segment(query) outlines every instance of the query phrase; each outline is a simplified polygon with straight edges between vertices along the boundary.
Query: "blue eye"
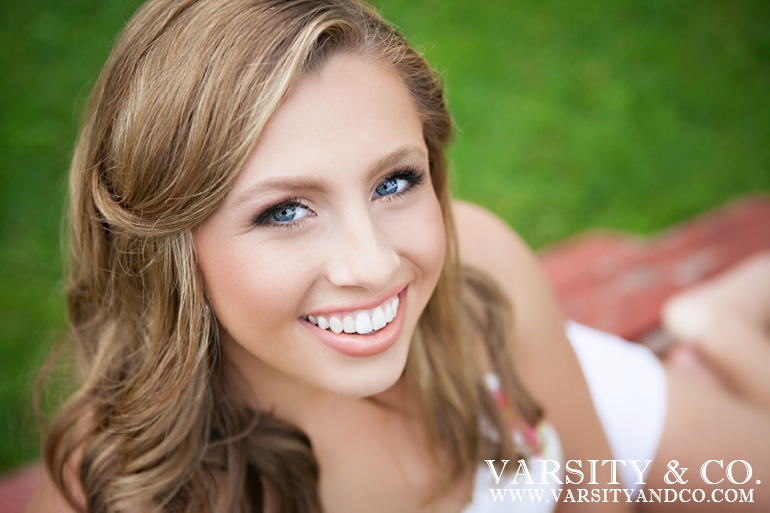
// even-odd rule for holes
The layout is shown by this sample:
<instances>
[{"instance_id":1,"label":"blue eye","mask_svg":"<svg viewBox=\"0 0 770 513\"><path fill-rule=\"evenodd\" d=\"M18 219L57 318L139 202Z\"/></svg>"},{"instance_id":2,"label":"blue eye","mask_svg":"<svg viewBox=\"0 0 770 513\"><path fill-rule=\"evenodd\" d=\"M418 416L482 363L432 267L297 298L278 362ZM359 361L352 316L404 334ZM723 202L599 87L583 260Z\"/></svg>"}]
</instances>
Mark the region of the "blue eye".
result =
<instances>
[{"instance_id":1,"label":"blue eye","mask_svg":"<svg viewBox=\"0 0 770 513\"><path fill-rule=\"evenodd\" d=\"M376 196L387 196L395 194L402 191L409 183L408 181L402 178L390 177L382 182L375 190Z\"/></svg>"},{"instance_id":2,"label":"blue eye","mask_svg":"<svg viewBox=\"0 0 770 513\"><path fill-rule=\"evenodd\" d=\"M419 185L425 179L425 173L413 168L405 168L389 175L376 187L373 194L373 198L396 196L402 195L408 192L415 186Z\"/></svg>"},{"instance_id":3,"label":"blue eye","mask_svg":"<svg viewBox=\"0 0 770 513\"><path fill-rule=\"evenodd\" d=\"M285 202L270 208L261 214L254 220L254 224L258 226L265 225L288 225L312 214L311 210L297 201L291 201Z\"/></svg>"},{"instance_id":4,"label":"blue eye","mask_svg":"<svg viewBox=\"0 0 770 513\"><path fill-rule=\"evenodd\" d=\"M281 223L289 222L297 219L299 207L296 205L291 205L289 206L285 206L279 209L277 209L273 212L271 217L273 221Z\"/></svg>"}]
</instances>

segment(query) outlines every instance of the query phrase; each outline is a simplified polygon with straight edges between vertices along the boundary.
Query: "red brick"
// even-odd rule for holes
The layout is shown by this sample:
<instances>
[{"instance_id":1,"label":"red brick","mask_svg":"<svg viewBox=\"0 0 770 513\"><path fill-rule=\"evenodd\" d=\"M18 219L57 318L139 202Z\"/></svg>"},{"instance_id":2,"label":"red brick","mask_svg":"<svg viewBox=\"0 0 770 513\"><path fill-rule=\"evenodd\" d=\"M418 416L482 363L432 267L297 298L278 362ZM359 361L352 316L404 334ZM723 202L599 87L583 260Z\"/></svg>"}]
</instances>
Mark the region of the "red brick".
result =
<instances>
[{"instance_id":1,"label":"red brick","mask_svg":"<svg viewBox=\"0 0 770 513\"><path fill-rule=\"evenodd\" d=\"M660 307L668 297L730 267L760 249L770 249L770 196L758 195L745 198L695 218L650 239L645 239L607 232L591 232L543 251L542 258L546 274L566 315L576 321L632 339L638 339L657 328L660 322Z\"/></svg>"}]
</instances>

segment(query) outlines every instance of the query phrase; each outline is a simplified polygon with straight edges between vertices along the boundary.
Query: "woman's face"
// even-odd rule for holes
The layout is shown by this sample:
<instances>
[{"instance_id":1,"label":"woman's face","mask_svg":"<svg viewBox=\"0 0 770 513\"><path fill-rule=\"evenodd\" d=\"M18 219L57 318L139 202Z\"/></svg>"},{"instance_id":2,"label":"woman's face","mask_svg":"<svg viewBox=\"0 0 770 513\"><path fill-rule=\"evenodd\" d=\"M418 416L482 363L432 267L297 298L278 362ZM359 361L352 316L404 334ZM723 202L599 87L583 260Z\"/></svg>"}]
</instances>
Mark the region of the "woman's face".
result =
<instances>
[{"instance_id":1,"label":"woman's face","mask_svg":"<svg viewBox=\"0 0 770 513\"><path fill-rule=\"evenodd\" d=\"M445 236L440 207L431 183L421 120L403 81L388 67L363 57L344 55L333 58L320 72L303 78L270 120L249 160L221 207L194 232L195 247L208 296L219 322L222 350L265 408L308 392L328 391L362 397L380 392L394 384L402 373L415 326L436 285L445 254Z\"/></svg>"}]
</instances>

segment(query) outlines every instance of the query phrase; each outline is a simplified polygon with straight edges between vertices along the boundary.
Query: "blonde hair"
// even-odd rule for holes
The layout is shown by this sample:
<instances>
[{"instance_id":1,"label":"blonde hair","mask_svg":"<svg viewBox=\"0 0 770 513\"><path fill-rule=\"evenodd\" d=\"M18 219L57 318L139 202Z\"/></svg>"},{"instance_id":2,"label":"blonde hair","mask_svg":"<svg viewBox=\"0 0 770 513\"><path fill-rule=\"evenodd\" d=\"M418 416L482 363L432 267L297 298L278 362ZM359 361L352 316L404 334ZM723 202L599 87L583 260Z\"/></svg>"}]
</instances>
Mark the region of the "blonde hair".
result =
<instances>
[{"instance_id":1,"label":"blonde hair","mask_svg":"<svg viewBox=\"0 0 770 513\"><path fill-rule=\"evenodd\" d=\"M249 411L222 382L216 322L197 271L191 232L219 206L270 118L293 85L306 74L319 70L330 57L341 53L365 54L391 67L403 78L421 115L432 181L442 207L448 235L447 259L438 284L413 338L404 378L414 390L435 457L448 456L447 484L477 465L483 458L517 457L509 436L484 437L479 422L486 417L498 433L505 433L507 425L485 386L474 348L466 340L483 334L504 388L525 420L534 424L541 414L515 379L507 349L509 305L489 280L472 272L462 284L450 205L444 152L452 131L440 81L421 56L372 9L354 0L151 0L137 11L120 36L94 88L70 171L70 252L67 294L71 332L82 374L79 388L55 418L45 445L45 460L54 481L75 508L96 512L115 511L139 505L170 511L211 511L217 498L226 497L228 510L261 511L267 487L283 511L319 511L318 468L308 437L296 428L263 412ZM67 466L74 466L76 483L67 482ZM83 490L83 502L72 491Z\"/></svg>"}]
</instances>

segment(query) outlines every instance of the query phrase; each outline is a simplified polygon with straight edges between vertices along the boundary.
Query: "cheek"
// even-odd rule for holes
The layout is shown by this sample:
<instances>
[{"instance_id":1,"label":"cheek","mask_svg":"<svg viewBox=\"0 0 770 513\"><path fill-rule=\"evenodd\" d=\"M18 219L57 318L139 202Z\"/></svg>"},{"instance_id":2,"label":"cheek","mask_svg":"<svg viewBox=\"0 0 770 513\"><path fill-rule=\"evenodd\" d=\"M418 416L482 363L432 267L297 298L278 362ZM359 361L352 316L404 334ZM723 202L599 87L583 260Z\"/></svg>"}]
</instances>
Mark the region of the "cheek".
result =
<instances>
[{"instance_id":1,"label":"cheek","mask_svg":"<svg viewBox=\"0 0 770 513\"><path fill-rule=\"evenodd\" d=\"M399 253L415 265L431 289L437 280L444 262L446 247L446 234L440 205L432 189L427 199L416 203L412 208L391 225L391 235L397 242Z\"/></svg>"},{"instance_id":2,"label":"cheek","mask_svg":"<svg viewBox=\"0 0 770 513\"><path fill-rule=\"evenodd\" d=\"M296 316L297 308L297 297L301 297L305 279L282 253L276 254L268 247L262 247L258 250L245 246L222 243L216 246L216 259L204 259L201 263L208 298L221 327L237 339L249 339L262 338L273 334ZM254 330L254 326L260 326L260 330Z\"/></svg>"}]
</instances>

